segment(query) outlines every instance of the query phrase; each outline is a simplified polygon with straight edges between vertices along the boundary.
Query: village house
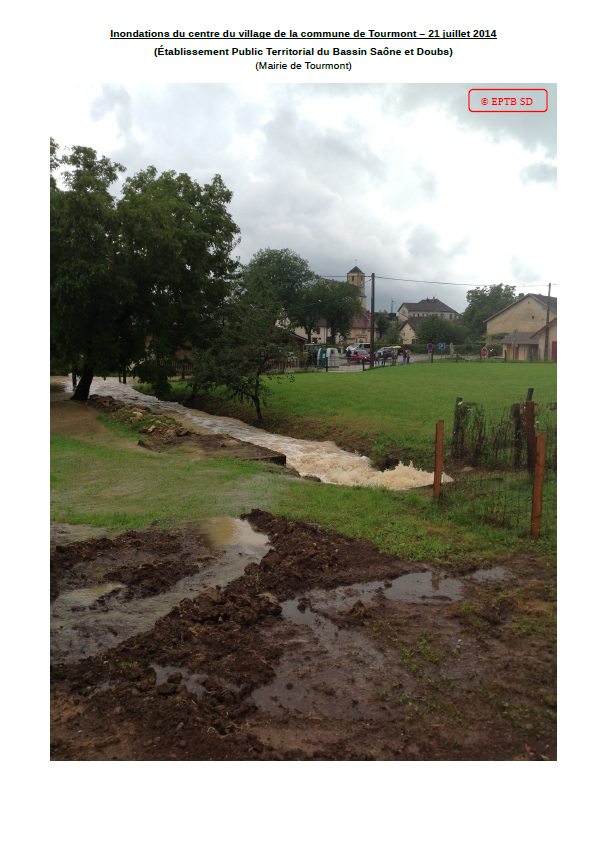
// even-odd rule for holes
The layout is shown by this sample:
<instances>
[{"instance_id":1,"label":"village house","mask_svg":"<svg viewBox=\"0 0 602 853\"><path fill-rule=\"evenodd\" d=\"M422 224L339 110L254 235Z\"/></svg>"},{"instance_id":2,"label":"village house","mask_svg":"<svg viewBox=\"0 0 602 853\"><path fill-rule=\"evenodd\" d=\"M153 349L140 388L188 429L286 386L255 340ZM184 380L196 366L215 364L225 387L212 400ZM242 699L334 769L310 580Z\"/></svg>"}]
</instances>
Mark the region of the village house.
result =
<instances>
[{"instance_id":1,"label":"village house","mask_svg":"<svg viewBox=\"0 0 602 853\"><path fill-rule=\"evenodd\" d=\"M538 356L540 360L545 360L546 334L546 330L548 333L548 360L555 362L557 361L557 318L555 317L550 322L536 332L531 337L538 340Z\"/></svg>"},{"instance_id":2,"label":"village house","mask_svg":"<svg viewBox=\"0 0 602 853\"><path fill-rule=\"evenodd\" d=\"M407 346L415 343L417 331L417 328L422 318L416 317L412 317L403 322L399 329L400 338L402 345Z\"/></svg>"},{"instance_id":3,"label":"village house","mask_svg":"<svg viewBox=\"0 0 602 853\"><path fill-rule=\"evenodd\" d=\"M557 316L557 297L549 297L549 317L547 317L548 303L548 297L529 293L521 296L512 303L494 314L486 320L486 344L501 343L506 346L507 339L516 331L522 336L522 343L517 345L524 348L519 352L526 357L528 353L526 349L537 344L530 337ZM512 350L512 339L509 345ZM520 360L524 359L519 355Z\"/></svg>"},{"instance_id":4,"label":"village house","mask_svg":"<svg viewBox=\"0 0 602 853\"><path fill-rule=\"evenodd\" d=\"M433 316L426 313L425 315L417 317L411 317L404 322L400 327L399 330L402 345L410 345L415 343L419 324L428 316ZM457 325L461 325L461 320L459 319L449 321ZM455 341L447 341L447 343L452 343Z\"/></svg>"},{"instance_id":5,"label":"village house","mask_svg":"<svg viewBox=\"0 0 602 853\"><path fill-rule=\"evenodd\" d=\"M518 332L509 334L495 342L502 345L502 354L506 360L512 360L529 361L538 359L538 343L534 340L529 332Z\"/></svg>"},{"instance_id":6,"label":"village house","mask_svg":"<svg viewBox=\"0 0 602 853\"><path fill-rule=\"evenodd\" d=\"M398 318L400 325L410 319L435 315L451 321L459 320L460 314L437 298L427 298L415 303L403 303L398 310Z\"/></svg>"}]
</instances>

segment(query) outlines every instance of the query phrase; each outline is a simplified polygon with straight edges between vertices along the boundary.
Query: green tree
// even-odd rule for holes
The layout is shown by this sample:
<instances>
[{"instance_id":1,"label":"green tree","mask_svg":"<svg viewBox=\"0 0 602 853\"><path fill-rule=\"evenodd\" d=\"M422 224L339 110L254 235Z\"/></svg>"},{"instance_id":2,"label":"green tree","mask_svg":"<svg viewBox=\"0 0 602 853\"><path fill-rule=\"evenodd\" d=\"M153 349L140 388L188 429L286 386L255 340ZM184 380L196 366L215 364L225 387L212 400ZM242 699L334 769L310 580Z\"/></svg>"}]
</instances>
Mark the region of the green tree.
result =
<instances>
[{"instance_id":1,"label":"green tree","mask_svg":"<svg viewBox=\"0 0 602 853\"><path fill-rule=\"evenodd\" d=\"M486 335L486 320L491 316L514 302L516 298L516 290L514 286L500 284L488 287L478 288L467 291L467 298L468 305L462 316L463 322L469 340L480 340Z\"/></svg>"},{"instance_id":2,"label":"green tree","mask_svg":"<svg viewBox=\"0 0 602 853\"><path fill-rule=\"evenodd\" d=\"M383 335L379 342L383 346L394 346L401 345L401 341L399 329L395 325L391 325L387 331Z\"/></svg>"},{"instance_id":3,"label":"green tree","mask_svg":"<svg viewBox=\"0 0 602 853\"><path fill-rule=\"evenodd\" d=\"M131 330L128 326L128 307L133 297L133 287L126 274L119 251L118 222L115 199L108 190L125 168L105 157L98 158L92 149L76 146L68 153L59 158L57 144L51 139L51 229L50 252L51 358L71 364L81 378L73 398L83 400L87 399L93 376L114 371L133 353L127 349ZM53 174L62 165L73 167L62 174L65 189L61 189Z\"/></svg>"},{"instance_id":4,"label":"green tree","mask_svg":"<svg viewBox=\"0 0 602 853\"><path fill-rule=\"evenodd\" d=\"M238 241L238 229L225 208L233 196L217 174L209 184L202 186L189 176L170 171L159 174L153 166L126 180L119 206L124 247L123 251L130 274L136 285L137 305L146 336L145 351L132 367L143 381L151 382L156 393L168 390L168 378L173 371L169 365L178 349L205 351L212 349L225 327L228 305L236 290L238 264L230 256Z\"/></svg>"},{"instance_id":5,"label":"green tree","mask_svg":"<svg viewBox=\"0 0 602 853\"><path fill-rule=\"evenodd\" d=\"M168 172L159 175L153 166L126 180L121 198L111 195L110 188L125 167L97 155L93 149L76 146L59 158L57 144L51 139L51 357L75 366L80 379L73 399L86 400L93 377L123 370L129 365L158 392L165 390L176 350L187 347L206 348L223 327L221 308L230 294L237 265L230 257L239 230L225 208L232 196L218 176L202 187L187 175ZM53 174L62 166L68 166L58 182Z\"/></svg>"},{"instance_id":6,"label":"green tree","mask_svg":"<svg viewBox=\"0 0 602 853\"><path fill-rule=\"evenodd\" d=\"M276 250L268 248L257 252L246 266L244 270L246 281L250 284L259 282L264 286L269 286L276 299L280 301L285 310L289 312L295 308L299 301L304 299L306 289L315 283L317 276L311 270L307 261L289 249Z\"/></svg>"},{"instance_id":7,"label":"green tree","mask_svg":"<svg viewBox=\"0 0 602 853\"><path fill-rule=\"evenodd\" d=\"M464 342L465 338L465 333L462 327L436 315L427 316L417 325L416 338L416 342L420 344L434 343L435 345L441 342L448 344L453 343L459 344Z\"/></svg>"},{"instance_id":8,"label":"green tree","mask_svg":"<svg viewBox=\"0 0 602 853\"><path fill-rule=\"evenodd\" d=\"M324 315L324 309L327 296L325 281L318 280L307 285L298 294L295 304L289 307L287 314L287 320L293 328L304 328L309 343L312 338L312 331L318 331L318 322Z\"/></svg>"},{"instance_id":9,"label":"green tree","mask_svg":"<svg viewBox=\"0 0 602 853\"><path fill-rule=\"evenodd\" d=\"M384 334L387 332L391 325L391 322L389 318L387 313L380 311L375 315L375 327L379 334L379 339L382 339Z\"/></svg>"},{"instance_id":10,"label":"green tree","mask_svg":"<svg viewBox=\"0 0 602 853\"><path fill-rule=\"evenodd\" d=\"M268 248L257 252L244 269L244 276L248 287L258 283L261 287L268 287L285 312L287 318L285 323L305 329L308 341L311 341L312 331L317 329L319 321L323 316L324 289L315 273L310 268L308 262L290 249L275 250Z\"/></svg>"},{"instance_id":11,"label":"green tree","mask_svg":"<svg viewBox=\"0 0 602 853\"><path fill-rule=\"evenodd\" d=\"M226 310L226 320L223 332L216 344L210 351L195 351L194 359L193 391L225 388L229 397L240 402L248 402L254 406L259 422L263 420L262 409L272 392L264 380L275 378L270 374L276 362L285 360L292 346L289 334L283 327L285 316L279 298L275 295L271 282L261 281L257 276L244 276L242 287L235 300L231 301Z\"/></svg>"},{"instance_id":12,"label":"green tree","mask_svg":"<svg viewBox=\"0 0 602 853\"><path fill-rule=\"evenodd\" d=\"M321 290L322 298L322 306L321 316L323 316L330 331L330 340L334 342L338 335L345 337L352 327L354 317L361 314L363 310L361 302L357 296L357 288L348 281L323 281Z\"/></svg>"}]
</instances>

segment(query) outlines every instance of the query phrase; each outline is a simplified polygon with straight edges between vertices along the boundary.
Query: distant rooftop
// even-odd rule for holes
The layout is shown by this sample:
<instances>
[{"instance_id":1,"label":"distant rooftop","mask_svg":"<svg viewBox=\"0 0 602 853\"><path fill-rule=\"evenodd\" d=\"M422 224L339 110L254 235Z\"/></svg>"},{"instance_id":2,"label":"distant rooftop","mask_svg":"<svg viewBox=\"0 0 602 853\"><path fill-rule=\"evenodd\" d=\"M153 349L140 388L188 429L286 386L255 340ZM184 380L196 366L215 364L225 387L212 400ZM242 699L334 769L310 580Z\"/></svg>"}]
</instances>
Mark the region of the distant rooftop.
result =
<instances>
[{"instance_id":1,"label":"distant rooftop","mask_svg":"<svg viewBox=\"0 0 602 853\"><path fill-rule=\"evenodd\" d=\"M538 294L527 293L522 296L518 297L515 301L500 310L489 317L484 321L485 323L507 310L526 298L532 298L547 308L548 304L548 299L547 295L543 296ZM550 309L555 313L557 313L557 297L549 297L549 303Z\"/></svg>"},{"instance_id":2,"label":"distant rooftop","mask_svg":"<svg viewBox=\"0 0 602 853\"><path fill-rule=\"evenodd\" d=\"M405 305L408 311L433 311L459 313L454 309L448 306L436 297L424 299L416 303L402 303L399 310Z\"/></svg>"}]
</instances>

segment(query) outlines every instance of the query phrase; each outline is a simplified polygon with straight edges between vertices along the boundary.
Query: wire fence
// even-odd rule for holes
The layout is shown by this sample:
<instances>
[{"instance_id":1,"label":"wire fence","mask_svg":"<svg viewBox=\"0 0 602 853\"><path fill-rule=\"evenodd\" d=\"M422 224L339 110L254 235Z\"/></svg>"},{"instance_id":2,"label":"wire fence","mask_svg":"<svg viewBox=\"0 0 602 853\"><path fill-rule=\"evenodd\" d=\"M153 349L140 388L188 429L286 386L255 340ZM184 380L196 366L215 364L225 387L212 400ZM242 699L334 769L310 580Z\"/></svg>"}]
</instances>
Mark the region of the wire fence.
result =
<instances>
[{"instance_id":1,"label":"wire fence","mask_svg":"<svg viewBox=\"0 0 602 853\"><path fill-rule=\"evenodd\" d=\"M531 401L489 409L480 404L457 400L453 418L445 423L443 450L443 466L453 481L441 483L441 498L458 512L495 526L508 528L523 536L531 532L534 515L534 497L539 491L541 499L541 511L538 536L554 537L556 526L557 469L557 402L537 403ZM545 450L536 476L537 435L545 432ZM539 485L533 488L537 476Z\"/></svg>"}]
</instances>

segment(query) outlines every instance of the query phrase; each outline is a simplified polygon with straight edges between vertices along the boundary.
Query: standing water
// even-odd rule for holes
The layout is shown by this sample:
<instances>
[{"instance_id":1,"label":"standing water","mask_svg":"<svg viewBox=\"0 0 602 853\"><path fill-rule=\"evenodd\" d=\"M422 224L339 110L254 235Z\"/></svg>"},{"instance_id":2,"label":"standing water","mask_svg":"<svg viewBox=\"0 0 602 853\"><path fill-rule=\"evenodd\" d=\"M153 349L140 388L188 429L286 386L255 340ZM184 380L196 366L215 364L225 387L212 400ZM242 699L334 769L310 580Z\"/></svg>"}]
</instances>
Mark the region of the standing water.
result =
<instances>
[{"instance_id":1,"label":"standing water","mask_svg":"<svg viewBox=\"0 0 602 853\"><path fill-rule=\"evenodd\" d=\"M349 486L383 486L392 490L401 490L432 485L434 474L399 463L395 469L379 472L372 468L368 457L341 450L334 442L305 440L273 434L228 417L215 416L189 409L177 403L161 401L153 396L143 394L126 385L120 384L117 378L99 379L93 381L90 393L113 397L126 403L147 405L153 412L172 416L188 428L207 433L225 434L237 439L286 455L287 464L297 470L301 476L315 476L325 483ZM70 380L54 378L54 383L63 381L66 392L71 389ZM443 482L448 482L452 479L443 474Z\"/></svg>"}]
</instances>

